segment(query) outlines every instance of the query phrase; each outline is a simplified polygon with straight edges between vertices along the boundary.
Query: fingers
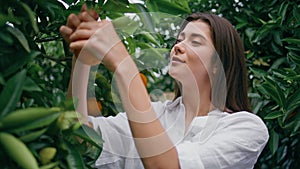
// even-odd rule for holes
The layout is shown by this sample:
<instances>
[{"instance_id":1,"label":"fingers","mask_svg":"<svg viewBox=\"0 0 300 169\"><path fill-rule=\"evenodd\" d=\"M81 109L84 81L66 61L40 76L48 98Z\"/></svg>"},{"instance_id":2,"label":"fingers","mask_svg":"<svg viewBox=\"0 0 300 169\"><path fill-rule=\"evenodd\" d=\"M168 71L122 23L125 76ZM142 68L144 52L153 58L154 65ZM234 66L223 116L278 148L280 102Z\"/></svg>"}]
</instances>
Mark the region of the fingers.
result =
<instances>
[{"instance_id":1,"label":"fingers","mask_svg":"<svg viewBox=\"0 0 300 169\"><path fill-rule=\"evenodd\" d=\"M74 42L80 40L86 40L93 36L95 32L99 29L105 24L106 24L106 20L99 22L98 21L88 22L83 22L77 27L76 31L75 31L70 35L69 40L70 42Z\"/></svg>"},{"instance_id":2,"label":"fingers","mask_svg":"<svg viewBox=\"0 0 300 169\"><path fill-rule=\"evenodd\" d=\"M70 42L70 38L69 38L70 36L78 26L80 24L80 20L77 15L73 14L70 14L68 17L66 25L61 26L59 30L62 36L66 42Z\"/></svg>"},{"instance_id":3,"label":"fingers","mask_svg":"<svg viewBox=\"0 0 300 169\"><path fill-rule=\"evenodd\" d=\"M96 20L98 20L99 16L97 12L94 10L89 10L88 12L90 16L91 16Z\"/></svg>"},{"instance_id":4,"label":"fingers","mask_svg":"<svg viewBox=\"0 0 300 169\"><path fill-rule=\"evenodd\" d=\"M67 21L66 26L74 30L76 29L81 22L87 22L94 21L98 20L99 17L96 11L94 10L88 10L87 6L88 5L84 4L81 9L81 11L78 15L72 14L69 15Z\"/></svg>"},{"instance_id":5,"label":"fingers","mask_svg":"<svg viewBox=\"0 0 300 169\"><path fill-rule=\"evenodd\" d=\"M80 12L84 12L88 10L88 8L86 4L86 3L82 5L81 10Z\"/></svg>"},{"instance_id":6,"label":"fingers","mask_svg":"<svg viewBox=\"0 0 300 169\"><path fill-rule=\"evenodd\" d=\"M71 34L75 31L80 24L84 22L89 22L96 21L98 18L99 17L95 10L91 10L87 11L87 6L88 5L84 4L81 9L81 11L79 15L71 14L68 17L66 25L60 27L60 32L65 41L69 42L71 41L70 38ZM86 37L85 35L84 38Z\"/></svg>"},{"instance_id":7,"label":"fingers","mask_svg":"<svg viewBox=\"0 0 300 169\"><path fill-rule=\"evenodd\" d=\"M92 31L85 29L79 29L77 30L71 35L69 39L71 43L72 42L79 40L86 39L87 39L91 37L94 33L94 31Z\"/></svg>"},{"instance_id":8,"label":"fingers","mask_svg":"<svg viewBox=\"0 0 300 169\"><path fill-rule=\"evenodd\" d=\"M95 28L95 24L91 24L94 22L98 22L97 21L99 17L96 11L94 10L89 10L86 4L83 4L80 12L78 15L74 14L71 14L68 16L66 25L61 26L59 30L61 34L65 41L69 43L72 42L87 39L92 36L92 29ZM76 49L70 49L73 51L78 49L80 48L79 46L84 42L81 42L76 45L75 44ZM71 48L71 43L70 46Z\"/></svg>"},{"instance_id":9,"label":"fingers","mask_svg":"<svg viewBox=\"0 0 300 169\"><path fill-rule=\"evenodd\" d=\"M96 19L92 16L91 16L89 12L80 12L79 16L78 14L78 18L79 18L81 22L85 22L96 21Z\"/></svg>"},{"instance_id":10,"label":"fingers","mask_svg":"<svg viewBox=\"0 0 300 169\"><path fill-rule=\"evenodd\" d=\"M74 32L73 31L72 29L68 27L63 25L64 26L61 26L59 30L62 36L66 42L70 42L70 37L69 39L70 35Z\"/></svg>"},{"instance_id":11,"label":"fingers","mask_svg":"<svg viewBox=\"0 0 300 169\"><path fill-rule=\"evenodd\" d=\"M89 40L80 40L72 42L70 44L70 50L72 51L81 50L87 42Z\"/></svg>"},{"instance_id":12,"label":"fingers","mask_svg":"<svg viewBox=\"0 0 300 169\"><path fill-rule=\"evenodd\" d=\"M97 10L89 9L88 8L86 4L83 4L81 8L81 12L80 10L81 13L86 12L95 20L98 20L99 16L97 12L95 11Z\"/></svg>"},{"instance_id":13,"label":"fingers","mask_svg":"<svg viewBox=\"0 0 300 169\"><path fill-rule=\"evenodd\" d=\"M66 26L74 30L77 28L77 27L81 22L78 16L74 14L70 14L68 17Z\"/></svg>"}]
</instances>

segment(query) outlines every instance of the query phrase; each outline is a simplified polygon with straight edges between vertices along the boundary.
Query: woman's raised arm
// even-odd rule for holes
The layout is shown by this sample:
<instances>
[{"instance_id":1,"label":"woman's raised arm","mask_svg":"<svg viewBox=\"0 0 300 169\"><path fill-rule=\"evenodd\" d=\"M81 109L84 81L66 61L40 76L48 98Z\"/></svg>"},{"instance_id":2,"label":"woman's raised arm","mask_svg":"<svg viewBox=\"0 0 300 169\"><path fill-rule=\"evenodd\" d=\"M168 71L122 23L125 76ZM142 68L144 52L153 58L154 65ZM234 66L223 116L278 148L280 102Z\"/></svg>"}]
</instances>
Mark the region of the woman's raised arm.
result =
<instances>
[{"instance_id":1,"label":"woman's raised arm","mask_svg":"<svg viewBox=\"0 0 300 169\"><path fill-rule=\"evenodd\" d=\"M90 65L98 64L101 61L110 70L114 72L114 79L117 85L121 98L123 106L127 114L131 131L135 141L136 146L145 168L180 168L176 149L162 126L153 109L147 92L139 74L137 67L123 44L116 33L112 24L110 21L104 20L100 22L84 22L79 25L74 33L70 37L71 42L70 47L73 50L81 50L78 59L81 62ZM87 93L80 90L86 90L87 79L78 77L78 83L84 80L78 89L75 93L77 97L82 97ZM85 116L86 104L83 103L81 106L83 115ZM88 38L88 37L92 33L94 34ZM85 67L80 67L79 70Z\"/></svg>"}]
</instances>

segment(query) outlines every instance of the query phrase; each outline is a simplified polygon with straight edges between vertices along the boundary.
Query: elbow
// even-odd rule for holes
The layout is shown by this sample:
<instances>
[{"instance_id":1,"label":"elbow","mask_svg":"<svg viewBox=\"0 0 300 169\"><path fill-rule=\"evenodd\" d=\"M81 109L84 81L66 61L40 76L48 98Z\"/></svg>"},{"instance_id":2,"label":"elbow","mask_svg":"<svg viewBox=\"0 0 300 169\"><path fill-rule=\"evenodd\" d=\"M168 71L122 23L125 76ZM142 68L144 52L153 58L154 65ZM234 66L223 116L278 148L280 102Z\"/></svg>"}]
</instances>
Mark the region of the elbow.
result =
<instances>
[{"instance_id":1,"label":"elbow","mask_svg":"<svg viewBox=\"0 0 300 169\"><path fill-rule=\"evenodd\" d=\"M180 167L179 162L171 162L167 160L162 162L153 161L149 162L151 161L145 162L145 161L143 162L144 166L145 169L180 169Z\"/></svg>"},{"instance_id":2,"label":"elbow","mask_svg":"<svg viewBox=\"0 0 300 169\"><path fill-rule=\"evenodd\" d=\"M180 167L178 166L160 166L155 165L151 166L145 167L145 169L180 169Z\"/></svg>"}]
</instances>

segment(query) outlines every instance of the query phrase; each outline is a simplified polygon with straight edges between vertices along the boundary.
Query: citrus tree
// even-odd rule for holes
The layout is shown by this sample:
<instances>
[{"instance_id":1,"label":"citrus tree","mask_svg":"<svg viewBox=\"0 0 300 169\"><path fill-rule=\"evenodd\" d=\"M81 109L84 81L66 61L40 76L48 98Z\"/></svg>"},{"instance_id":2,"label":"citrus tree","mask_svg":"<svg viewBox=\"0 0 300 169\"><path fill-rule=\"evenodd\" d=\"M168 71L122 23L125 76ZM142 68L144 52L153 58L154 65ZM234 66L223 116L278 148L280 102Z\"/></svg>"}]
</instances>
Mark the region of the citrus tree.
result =
<instances>
[{"instance_id":1,"label":"citrus tree","mask_svg":"<svg viewBox=\"0 0 300 169\"><path fill-rule=\"evenodd\" d=\"M70 76L72 55L69 51L68 46L63 40L58 30L60 26L66 23L67 16L71 13L78 13L84 1L67 1L12 0L14 1L0 1L0 37L1 41L0 48L0 96L1 100L0 107L0 155L2 168L26 168L30 169L39 168L92 168L93 164L101 152L102 141L100 132L92 130L78 122L79 115L74 110L75 101L66 99L66 93ZM102 19L107 18L113 20L120 36L133 56L141 71L142 78L149 89L153 88L148 81L159 81L163 84L161 90L171 88L172 84L170 78L167 83L157 77L162 71L163 66L166 65L167 58L165 54L169 49L173 37L162 36L153 25L160 23L161 19L165 18L166 14L158 13L155 21L144 4L131 4L127 1L110 0L108 1L86 2L90 8L97 10ZM92 69L90 79L92 84L98 86L88 92L88 99L95 98L104 116L113 115L120 111L120 102L111 84L112 74L101 65ZM176 4L172 12L182 8L180 4ZM155 53L154 58L149 59L150 53ZM189 11L188 7L181 10ZM152 4L154 9L156 4ZM151 72L155 72L156 76Z\"/></svg>"}]
</instances>

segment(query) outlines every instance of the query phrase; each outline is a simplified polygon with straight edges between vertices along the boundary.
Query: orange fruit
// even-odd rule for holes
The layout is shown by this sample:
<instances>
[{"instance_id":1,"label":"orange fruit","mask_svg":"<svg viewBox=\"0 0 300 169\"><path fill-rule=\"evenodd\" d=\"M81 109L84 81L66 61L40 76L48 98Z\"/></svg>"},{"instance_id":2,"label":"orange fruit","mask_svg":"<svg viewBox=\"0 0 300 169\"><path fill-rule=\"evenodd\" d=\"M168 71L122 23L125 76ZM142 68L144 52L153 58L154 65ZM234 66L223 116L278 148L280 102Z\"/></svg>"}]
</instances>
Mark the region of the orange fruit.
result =
<instances>
[{"instance_id":1,"label":"orange fruit","mask_svg":"<svg viewBox=\"0 0 300 169\"><path fill-rule=\"evenodd\" d=\"M102 111L102 106L100 101L99 101L94 97L90 98L88 98L87 102L88 114L94 116L99 116L101 111Z\"/></svg>"},{"instance_id":2,"label":"orange fruit","mask_svg":"<svg viewBox=\"0 0 300 169\"><path fill-rule=\"evenodd\" d=\"M146 88L148 82L147 78L143 73L139 73L142 80Z\"/></svg>"},{"instance_id":3,"label":"orange fruit","mask_svg":"<svg viewBox=\"0 0 300 169\"><path fill-rule=\"evenodd\" d=\"M97 105L99 110L100 110L101 113L102 110L102 105L100 101L97 101Z\"/></svg>"}]
</instances>

